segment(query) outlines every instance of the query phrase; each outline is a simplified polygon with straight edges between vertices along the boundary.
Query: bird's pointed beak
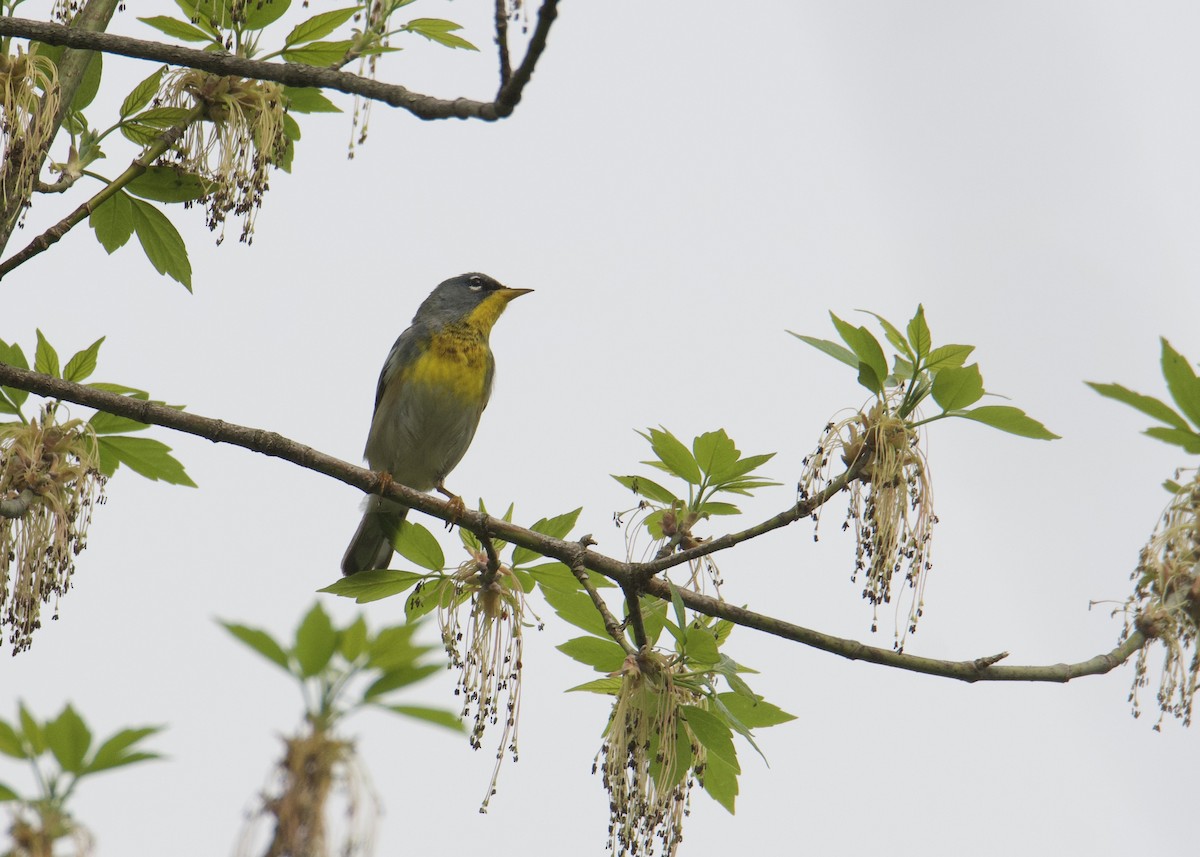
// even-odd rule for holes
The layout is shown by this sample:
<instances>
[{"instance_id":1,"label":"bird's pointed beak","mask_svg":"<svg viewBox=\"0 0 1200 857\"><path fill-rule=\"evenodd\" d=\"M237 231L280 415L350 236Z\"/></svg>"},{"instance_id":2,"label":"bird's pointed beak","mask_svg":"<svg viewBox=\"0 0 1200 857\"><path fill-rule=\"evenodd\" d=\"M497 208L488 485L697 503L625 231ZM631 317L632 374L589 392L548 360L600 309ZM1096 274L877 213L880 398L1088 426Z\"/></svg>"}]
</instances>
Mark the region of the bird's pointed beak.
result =
<instances>
[{"instance_id":1,"label":"bird's pointed beak","mask_svg":"<svg viewBox=\"0 0 1200 857\"><path fill-rule=\"evenodd\" d=\"M509 288L505 287L495 292L506 304L512 300L522 295L532 292L532 289L524 288Z\"/></svg>"}]
</instances>

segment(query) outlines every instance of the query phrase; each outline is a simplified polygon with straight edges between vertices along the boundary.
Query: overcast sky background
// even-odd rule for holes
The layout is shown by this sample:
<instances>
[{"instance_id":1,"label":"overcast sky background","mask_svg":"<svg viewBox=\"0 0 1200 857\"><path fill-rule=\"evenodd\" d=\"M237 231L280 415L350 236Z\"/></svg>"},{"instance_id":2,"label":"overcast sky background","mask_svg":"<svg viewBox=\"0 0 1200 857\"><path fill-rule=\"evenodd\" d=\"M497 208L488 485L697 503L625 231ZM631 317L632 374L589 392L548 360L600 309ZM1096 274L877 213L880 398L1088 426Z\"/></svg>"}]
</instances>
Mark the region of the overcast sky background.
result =
<instances>
[{"instance_id":1,"label":"overcast sky background","mask_svg":"<svg viewBox=\"0 0 1200 857\"><path fill-rule=\"evenodd\" d=\"M578 528L610 555L624 552L610 515L634 502L607 474L634 472L648 450L633 430L662 423L683 438L723 426L746 452L778 451L766 472L784 484L743 504L744 518L716 523L713 534L763 519L791 504L802 461L832 414L865 401L852 373L783 332L833 336L827 313L869 308L901 323L923 301L936 343L972 342L987 385L1064 436L1054 444L1015 438L967 421L937 423L928 439L939 516L924 618L908 652L957 660L1011 651L1010 664L1081 661L1115 646L1121 622L1089 599L1125 599L1131 569L1167 498L1158 485L1186 456L1138 434L1148 420L1089 391L1083 380L1114 381L1159 396L1158 335L1200 359L1200 53L1200 8L1189 2L791 2L564 2L547 51L515 116L500 123L428 122L376 105L368 143L348 162L349 116L305 116L293 175L276 174L251 247L213 244L199 211L172 211L192 253L195 295L156 274L135 245L107 257L85 226L4 280L0 338L31 348L39 325L65 356L107 334L96 379L132 384L205 415L274 430L348 460L359 461L381 361L424 297L443 278L474 269L537 292L512 305L491 337L499 368L492 403L451 487L496 509L514 501L521 524L584 505ZM0 714L13 716L18 696L45 717L71 700L98 733L150 722L170 725L151 745L171 758L83 783L74 808L97 836L99 855L227 855L300 710L292 684L214 624L217 617L288 633L329 582L359 515L355 490L278 461L160 430L201 488L155 485L123 471L110 485L59 620L38 632L31 651L0 666ZM1126 702L1133 667L1064 685L964 684L864 665L737 629L726 651L760 671L752 686L799 719L758 734L769 768L743 743L739 811L732 817L697 790L681 853L700 856L756 847L835 855L1183 854L1194 850L1196 736L1173 721L1155 734L1152 686L1136 722ZM506 765L489 816L476 813L492 762L457 735L380 714L348 723L383 806L377 853L604 854L608 801L591 767L609 706L605 698L561 691L594 675L552 648L575 634L535 602L548 628L527 638L520 763ZM720 556L727 599L827 632L890 647L890 619L872 636L838 502L828 508L819 545L804 523ZM495 55L446 51L413 38L381 65L381 78L444 97L490 97ZM480 47L490 46L487 3L421 1L411 15L455 18ZM10 254L80 199L38 203ZM111 106L153 66L112 59ZM447 673L409 692L406 702L453 707ZM113 31L153 37L134 15L173 14L166 0L120 13ZM373 628L401 620L401 598L367 607ZM133 154L114 141L102 171L117 175ZM343 623L354 605L320 596ZM0 780L25 784L6 760Z\"/></svg>"}]
</instances>

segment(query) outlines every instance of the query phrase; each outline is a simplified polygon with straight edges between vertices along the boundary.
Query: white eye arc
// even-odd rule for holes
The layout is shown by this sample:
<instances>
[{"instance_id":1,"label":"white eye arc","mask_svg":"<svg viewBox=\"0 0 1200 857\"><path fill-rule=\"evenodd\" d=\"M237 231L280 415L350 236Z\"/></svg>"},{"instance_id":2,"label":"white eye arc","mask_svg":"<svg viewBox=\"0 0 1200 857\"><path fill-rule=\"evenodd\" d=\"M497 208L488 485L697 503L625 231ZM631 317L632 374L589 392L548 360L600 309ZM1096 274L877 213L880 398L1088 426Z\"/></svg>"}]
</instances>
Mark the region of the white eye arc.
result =
<instances>
[{"instance_id":1,"label":"white eye arc","mask_svg":"<svg viewBox=\"0 0 1200 857\"><path fill-rule=\"evenodd\" d=\"M477 292L483 290L483 283L481 279L477 277L471 277L468 282L470 290Z\"/></svg>"}]
</instances>

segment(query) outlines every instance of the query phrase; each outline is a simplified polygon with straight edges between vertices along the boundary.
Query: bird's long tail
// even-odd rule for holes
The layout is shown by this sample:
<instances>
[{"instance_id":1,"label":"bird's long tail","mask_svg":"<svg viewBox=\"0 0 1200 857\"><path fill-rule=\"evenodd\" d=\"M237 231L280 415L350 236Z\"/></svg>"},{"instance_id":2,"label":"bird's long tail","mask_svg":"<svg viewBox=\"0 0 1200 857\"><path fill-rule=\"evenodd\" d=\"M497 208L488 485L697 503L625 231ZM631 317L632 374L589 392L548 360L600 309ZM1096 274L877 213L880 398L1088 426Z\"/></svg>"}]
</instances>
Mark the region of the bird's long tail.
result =
<instances>
[{"instance_id":1,"label":"bird's long tail","mask_svg":"<svg viewBox=\"0 0 1200 857\"><path fill-rule=\"evenodd\" d=\"M390 563L393 552L393 540L409 509L405 506L377 496L370 496L367 501L362 519L344 555L341 568L345 577L364 570L385 569Z\"/></svg>"}]
</instances>

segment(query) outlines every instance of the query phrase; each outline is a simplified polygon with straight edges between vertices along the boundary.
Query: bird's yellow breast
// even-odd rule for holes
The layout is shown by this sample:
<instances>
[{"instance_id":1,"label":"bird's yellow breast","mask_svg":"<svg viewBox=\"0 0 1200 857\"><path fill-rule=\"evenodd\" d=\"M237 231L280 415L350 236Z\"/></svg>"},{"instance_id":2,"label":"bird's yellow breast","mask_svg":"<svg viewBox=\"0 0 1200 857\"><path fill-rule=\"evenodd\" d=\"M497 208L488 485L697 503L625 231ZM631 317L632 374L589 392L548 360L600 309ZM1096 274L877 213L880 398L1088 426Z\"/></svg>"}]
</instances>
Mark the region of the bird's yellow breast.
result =
<instances>
[{"instance_id":1,"label":"bird's yellow breast","mask_svg":"<svg viewBox=\"0 0 1200 857\"><path fill-rule=\"evenodd\" d=\"M405 382L439 387L465 400L474 401L486 397L489 368L489 347L486 340L477 331L465 326L447 326L433 335L428 346L405 373Z\"/></svg>"}]
</instances>

